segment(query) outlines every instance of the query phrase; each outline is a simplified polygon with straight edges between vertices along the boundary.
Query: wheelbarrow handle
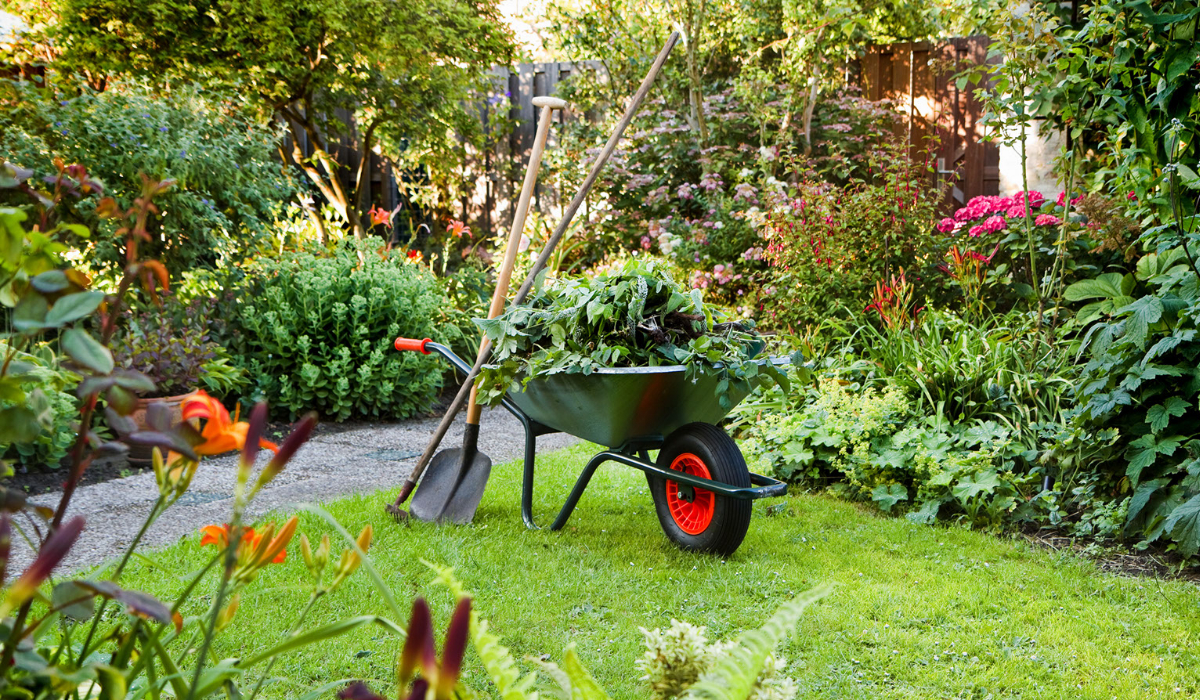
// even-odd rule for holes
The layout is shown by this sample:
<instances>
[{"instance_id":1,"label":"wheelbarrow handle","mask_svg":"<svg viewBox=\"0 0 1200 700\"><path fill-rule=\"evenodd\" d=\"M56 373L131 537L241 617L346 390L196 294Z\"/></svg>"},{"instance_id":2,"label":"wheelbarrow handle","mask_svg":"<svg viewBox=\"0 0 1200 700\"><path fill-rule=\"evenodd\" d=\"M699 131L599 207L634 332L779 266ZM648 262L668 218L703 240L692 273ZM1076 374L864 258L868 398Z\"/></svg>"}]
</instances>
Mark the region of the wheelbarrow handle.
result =
<instances>
[{"instance_id":1,"label":"wheelbarrow handle","mask_svg":"<svg viewBox=\"0 0 1200 700\"><path fill-rule=\"evenodd\" d=\"M430 350L425 346L432 342L430 338L420 339L412 339L399 337L394 340L394 348L399 351L411 351L420 352L427 355L430 354Z\"/></svg>"}]
</instances>

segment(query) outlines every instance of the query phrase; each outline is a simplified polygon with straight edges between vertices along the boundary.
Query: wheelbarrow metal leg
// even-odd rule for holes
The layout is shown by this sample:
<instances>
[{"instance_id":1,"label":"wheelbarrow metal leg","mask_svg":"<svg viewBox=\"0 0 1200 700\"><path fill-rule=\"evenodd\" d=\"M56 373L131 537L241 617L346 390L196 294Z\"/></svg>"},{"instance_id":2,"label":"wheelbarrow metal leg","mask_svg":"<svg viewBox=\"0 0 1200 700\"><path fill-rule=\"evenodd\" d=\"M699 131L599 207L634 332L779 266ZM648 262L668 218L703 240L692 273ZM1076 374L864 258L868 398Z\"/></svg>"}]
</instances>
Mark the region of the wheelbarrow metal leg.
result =
<instances>
[{"instance_id":1,"label":"wheelbarrow metal leg","mask_svg":"<svg viewBox=\"0 0 1200 700\"><path fill-rule=\"evenodd\" d=\"M562 529L572 513L594 474L601 464L614 458L614 454L606 451L598 454L590 460L578 478L566 502L551 527L555 531Z\"/></svg>"},{"instance_id":2,"label":"wheelbarrow metal leg","mask_svg":"<svg viewBox=\"0 0 1200 700\"><path fill-rule=\"evenodd\" d=\"M523 521L528 529L539 529L535 522L532 509L536 452L536 434L527 418L522 420L526 434L521 503L521 509Z\"/></svg>"}]
</instances>

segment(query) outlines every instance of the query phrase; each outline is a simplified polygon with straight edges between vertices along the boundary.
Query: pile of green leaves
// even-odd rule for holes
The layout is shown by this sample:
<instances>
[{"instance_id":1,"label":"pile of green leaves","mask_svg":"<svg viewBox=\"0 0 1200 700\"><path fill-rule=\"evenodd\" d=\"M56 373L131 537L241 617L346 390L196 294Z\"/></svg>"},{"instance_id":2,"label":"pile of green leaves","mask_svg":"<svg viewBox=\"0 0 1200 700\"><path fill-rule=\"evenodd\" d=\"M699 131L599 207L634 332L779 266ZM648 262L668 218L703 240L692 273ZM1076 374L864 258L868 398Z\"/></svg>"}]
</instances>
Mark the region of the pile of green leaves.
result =
<instances>
[{"instance_id":1,"label":"pile of green leaves","mask_svg":"<svg viewBox=\"0 0 1200 700\"><path fill-rule=\"evenodd\" d=\"M601 275L591 279L562 279L534 293L525 304L511 307L495 319L476 321L494 345L493 363L480 372L478 399L483 403L496 405L508 390L519 391L534 377L564 373L589 374L598 368L685 365L689 377L715 373L720 375L719 399L723 408L733 408L727 392L732 387L747 389L776 381L788 381L773 365L752 360L762 345L751 323L721 323L718 310L703 303L700 289L686 290L671 279L661 262L633 259L618 272Z\"/></svg>"},{"instance_id":2,"label":"pile of green leaves","mask_svg":"<svg viewBox=\"0 0 1200 700\"><path fill-rule=\"evenodd\" d=\"M430 405L443 379L435 360L416 353L398 353L390 346L395 337L442 337L455 330L453 312L440 283L427 268L397 251L374 250L370 245L348 239L331 252L301 252L261 259L246 269L247 276L237 294L233 353L255 383L253 392L294 415L310 410L319 411L325 419L342 421L352 417L407 418Z\"/></svg>"}]
</instances>

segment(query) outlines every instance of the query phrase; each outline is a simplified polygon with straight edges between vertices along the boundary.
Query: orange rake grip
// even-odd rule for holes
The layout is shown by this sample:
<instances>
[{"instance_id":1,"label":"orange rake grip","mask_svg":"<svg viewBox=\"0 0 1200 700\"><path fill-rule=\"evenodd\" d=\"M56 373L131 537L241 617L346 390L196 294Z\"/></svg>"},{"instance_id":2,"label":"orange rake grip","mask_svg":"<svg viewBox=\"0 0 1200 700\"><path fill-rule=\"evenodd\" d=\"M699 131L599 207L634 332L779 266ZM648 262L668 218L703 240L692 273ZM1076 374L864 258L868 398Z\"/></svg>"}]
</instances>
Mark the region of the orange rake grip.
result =
<instances>
[{"instance_id":1,"label":"orange rake grip","mask_svg":"<svg viewBox=\"0 0 1200 700\"><path fill-rule=\"evenodd\" d=\"M411 351L420 352L424 354L430 354L430 351L426 348L426 344L432 342L430 338L420 339L401 338L397 338L394 342L395 349L399 351Z\"/></svg>"}]
</instances>

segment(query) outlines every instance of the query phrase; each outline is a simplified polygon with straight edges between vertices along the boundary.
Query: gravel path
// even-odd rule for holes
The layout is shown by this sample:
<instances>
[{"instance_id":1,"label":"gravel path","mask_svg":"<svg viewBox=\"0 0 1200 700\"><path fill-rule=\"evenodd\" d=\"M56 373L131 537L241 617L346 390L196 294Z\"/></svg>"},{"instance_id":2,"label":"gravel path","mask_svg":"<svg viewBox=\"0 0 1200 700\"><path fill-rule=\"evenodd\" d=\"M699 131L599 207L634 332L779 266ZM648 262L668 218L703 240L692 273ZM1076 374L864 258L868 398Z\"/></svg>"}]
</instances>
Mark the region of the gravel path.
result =
<instances>
[{"instance_id":1,"label":"gravel path","mask_svg":"<svg viewBox=\"0 0 1200 700\"><path fill-rule=\"evenodd\" d=\"M438 423L438 417L354 429L317 436L301 449L282 474L256 497L247 515L252 520L270 511L398 486L410 473ZM59 571L84 569L122 554L137 532L158 495L152 471L78 488L67 515L84 515L87 527ZM195 533L202 525L225 522L231 510L231 495L236 477L237 456L204 460L186 496L160 517L143 540L142 548L160 548ZM486 410L481 422L480 449L497 465L523 456L523 431L519 422L504 409ZM538 453L573 445L577 439L564 434L551 434L538 438ZM32 552L15 536L12 568L20 572L30 562ZM443 441L443 448L460 445L464 421L464 411ZM30 498L31 502L52 507L57 505L61 494L51 493Z\"/></svg>"}]
</instances>

